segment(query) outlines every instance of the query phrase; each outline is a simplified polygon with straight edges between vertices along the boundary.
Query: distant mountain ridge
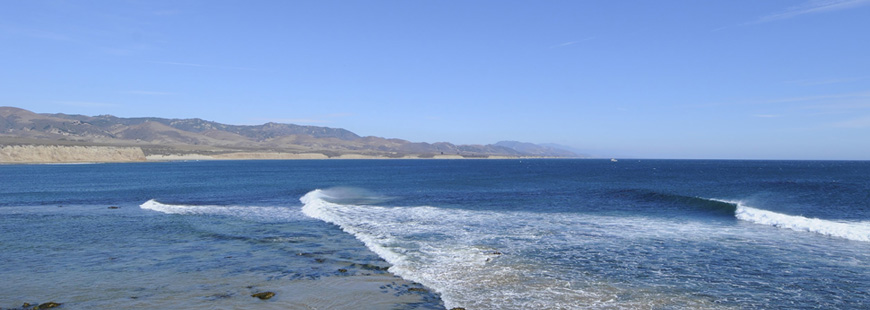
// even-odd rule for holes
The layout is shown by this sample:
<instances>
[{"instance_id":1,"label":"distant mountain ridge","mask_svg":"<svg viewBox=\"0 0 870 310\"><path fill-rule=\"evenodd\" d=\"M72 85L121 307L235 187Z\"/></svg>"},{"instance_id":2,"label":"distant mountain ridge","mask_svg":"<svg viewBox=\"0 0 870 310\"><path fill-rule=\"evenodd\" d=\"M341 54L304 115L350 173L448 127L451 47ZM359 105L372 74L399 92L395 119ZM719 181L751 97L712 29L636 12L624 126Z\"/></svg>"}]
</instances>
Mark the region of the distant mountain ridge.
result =
<instances>
[{"instance_id":1,"label":"distant mountain ridge","mask_svg":"<svg viewBox=\"0 0 870 310\"><path fill-rule=\"evenodd\" d=\"M494 145L499 146L506 147L525 154L535 154L539 156L575 157L578 157L578 154L565 149L550 146L542 144L537 144L514 141L500 141Z\"/></svg>"},{"instance_id":2,"label":"distant mountain ridge","mask_svg":"<svg viewBox=\"0 0 870 310\"><path fill-rule=\"evenodd\" d=\"M54 114L47 115L64 119L71 119L102 127L113 124L120 124L128 126L142 125L147 122L155 122L181 130L196 133L201 133L214 130L229 132L260 141L281 136L297 134L303 134L318 138L338 138L342 140L355 140L361 137L348 130L324 127L294 125L294 124L267 123L262 125L252 126L228 125L196 118L192 119L170 119L150 117L136 118L120 118L109 115L103 115L92 117L80 115Z\"/></svg>"},{"instance_id":3,"label":"distant mountain ridge","mask_svg":"<svg viewBox=\"0 0 870 310\"><path fill-rule=\"evenodd\" d=\"M151 117L123 118L107 115L92 116L59 114L41 114L14 107L0 107L0 142L7 144L58 144L81 145L137 146L142 148L146 155L165 154L197 153L216 154L234 152L275 152L298 153L315 152L333 156L351 154L392 157L411 155L426 157L442 155L456 155L466 157L506 156L513 157L580 157L571 151L541 145L512 141L505 141L487 145L456 145L448 142L424 143L370 136L363 137L345 129L337 128L276 123L268 123L260 125L230 125L199 119L171 119Z\"/></svg>"}]
</instances>

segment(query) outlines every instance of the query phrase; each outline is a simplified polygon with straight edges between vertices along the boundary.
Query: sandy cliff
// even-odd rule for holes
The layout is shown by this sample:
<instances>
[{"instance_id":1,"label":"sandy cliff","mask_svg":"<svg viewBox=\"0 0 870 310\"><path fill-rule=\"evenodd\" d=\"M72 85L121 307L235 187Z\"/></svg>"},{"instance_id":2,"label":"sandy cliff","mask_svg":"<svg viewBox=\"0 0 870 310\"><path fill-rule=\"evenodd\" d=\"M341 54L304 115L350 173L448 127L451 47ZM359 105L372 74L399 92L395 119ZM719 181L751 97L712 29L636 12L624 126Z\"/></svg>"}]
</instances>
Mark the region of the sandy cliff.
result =
<instances>
[{"instance_id":1,"label":"sandy cliff","mask_svg":"<svg viewBox=\"0 0 870 310\"><path fill-rule=\"evenodd\" d=\"M139 147L80 146L61 146L39 145L7 145L5 146L0 146L0 163L70 163L93 162L134 162L146 160L144 153Z\"/></svg>"}]
</instances>

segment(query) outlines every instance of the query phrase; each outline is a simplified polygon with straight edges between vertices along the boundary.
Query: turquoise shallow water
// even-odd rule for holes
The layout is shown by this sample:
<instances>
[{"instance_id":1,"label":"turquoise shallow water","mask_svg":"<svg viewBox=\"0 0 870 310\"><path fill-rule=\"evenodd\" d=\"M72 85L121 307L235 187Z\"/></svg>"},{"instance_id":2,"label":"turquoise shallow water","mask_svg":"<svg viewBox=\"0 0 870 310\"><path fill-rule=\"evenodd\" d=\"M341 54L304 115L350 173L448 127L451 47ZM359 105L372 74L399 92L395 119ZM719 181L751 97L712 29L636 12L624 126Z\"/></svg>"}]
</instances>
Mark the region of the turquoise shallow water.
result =
<instances>
[{"instance_id":1,"label":"turquoise shallow water","mask_svg":"<svg viewBox=\"0 0 870 310\"><path fill-rule=\"evenodd\" d=\"M71 165L0 165L0 309L53 300L72 308L149 308L175 306L215 309L258 307L286 309L362 307L372 309L511 309L534 307L551 309L820 308L859 309L870 302L870 173L869 162L743 161L581 160L384 160L310 161L300 160ZM276 297L267 301L252 299L250 293L275 290Z\"/></svg>"}]
</instances>

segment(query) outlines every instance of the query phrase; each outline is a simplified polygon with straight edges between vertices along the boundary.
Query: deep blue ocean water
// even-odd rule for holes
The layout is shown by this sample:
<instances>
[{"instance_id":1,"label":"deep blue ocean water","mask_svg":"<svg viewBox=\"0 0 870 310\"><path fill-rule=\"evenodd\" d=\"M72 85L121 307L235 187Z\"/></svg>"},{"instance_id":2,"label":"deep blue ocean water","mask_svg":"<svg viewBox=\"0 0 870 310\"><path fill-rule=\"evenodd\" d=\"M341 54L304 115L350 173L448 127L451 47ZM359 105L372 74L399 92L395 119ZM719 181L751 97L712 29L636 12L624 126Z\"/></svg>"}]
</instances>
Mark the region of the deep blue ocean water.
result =
<instances>
[{"instance_id":1,"label":"deep blue ocean water","mask_svg":"<svg viewBox=\"0 0 870 310\"><path fill-rule=\"evenodd\" d=\"M866 309L870 299L870 162L820 161L552 160L365 160L225 161L68 165L9 165L0 167L0 308L18 307L21 303L55 300L70 308L154 308L175 306L215 309L247 308L302 309L310 308L431 309L462 307L469 309L688 309L820 309ZM274 299L259 302L249 294L266 290L279 292Z\"/></svg>"}]
</instances>

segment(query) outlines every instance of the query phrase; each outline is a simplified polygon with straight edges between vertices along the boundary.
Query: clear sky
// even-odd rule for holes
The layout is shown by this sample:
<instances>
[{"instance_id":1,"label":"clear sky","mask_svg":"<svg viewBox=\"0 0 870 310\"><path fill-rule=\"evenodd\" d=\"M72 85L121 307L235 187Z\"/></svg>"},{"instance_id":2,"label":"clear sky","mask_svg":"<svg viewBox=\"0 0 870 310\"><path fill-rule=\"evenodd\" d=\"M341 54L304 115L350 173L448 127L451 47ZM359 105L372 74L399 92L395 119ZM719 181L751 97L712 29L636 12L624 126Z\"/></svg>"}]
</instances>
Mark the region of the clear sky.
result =
<instances>
[{"instance_id":1,"label":"clear sky","mask_svg":"<svg viewBox=\"0 0 870 310\"><path fill-rule=\"evenodd\" d=\"M504 140L565 144L595 155L659 158L794 159L870 159L870 0L722 1L250 1L44 1L0 0L0 106L14 106L42 113L193 118L243 125L279 122L344 128L360 134L427 142L445 141L462 144L486 144Z\"/></svg>"}]
</instances>

